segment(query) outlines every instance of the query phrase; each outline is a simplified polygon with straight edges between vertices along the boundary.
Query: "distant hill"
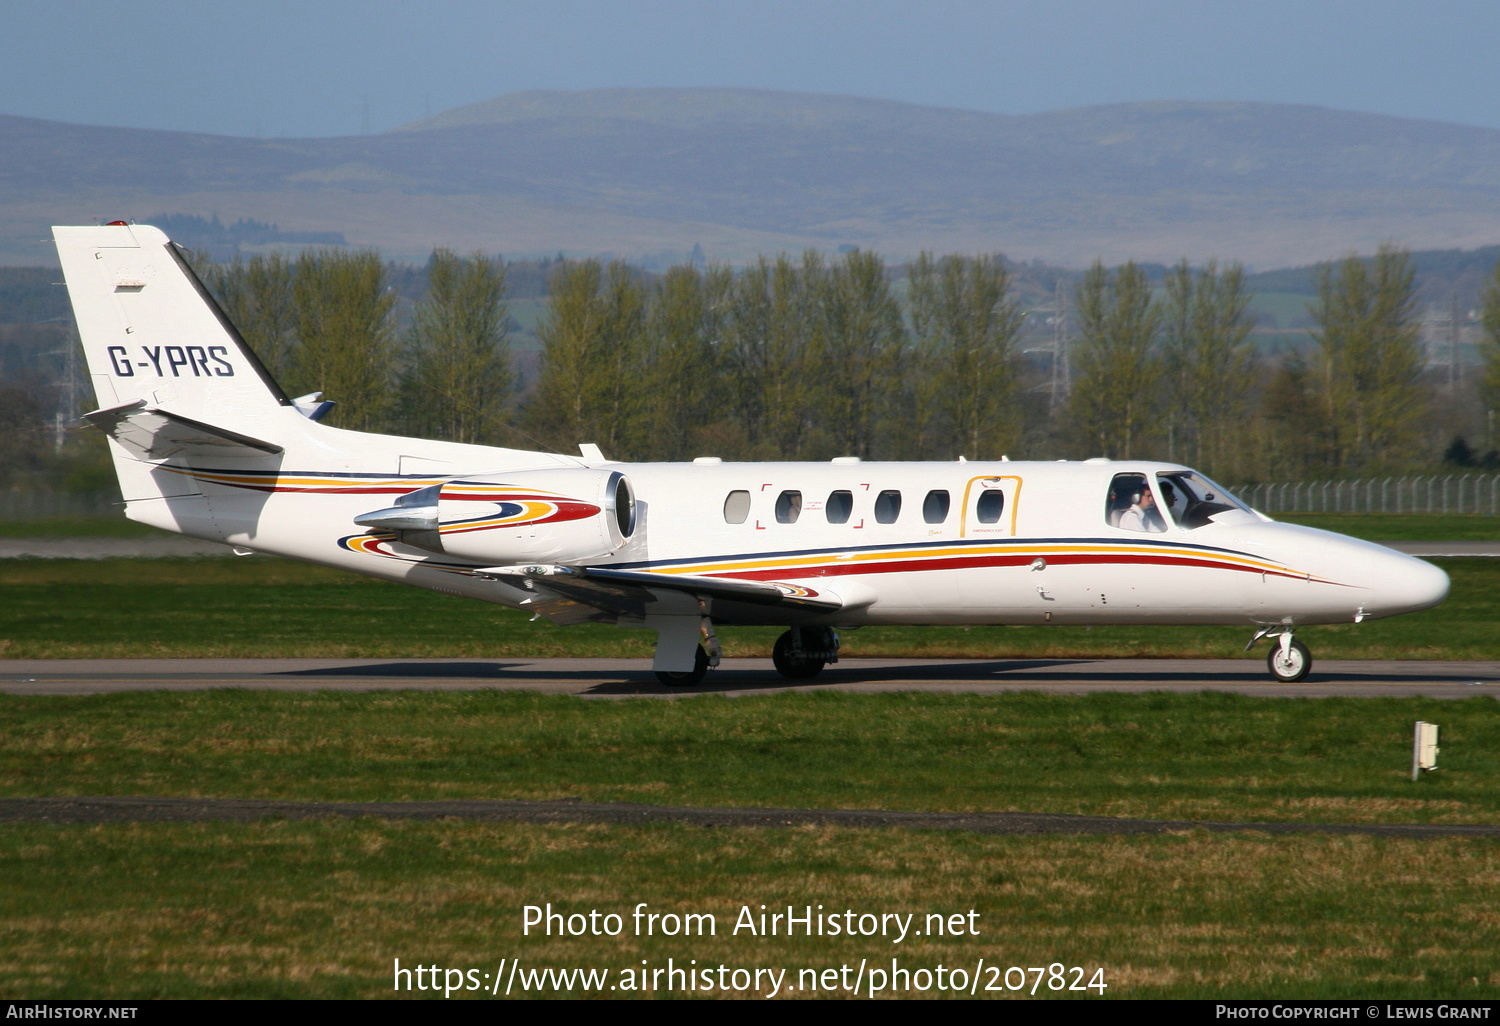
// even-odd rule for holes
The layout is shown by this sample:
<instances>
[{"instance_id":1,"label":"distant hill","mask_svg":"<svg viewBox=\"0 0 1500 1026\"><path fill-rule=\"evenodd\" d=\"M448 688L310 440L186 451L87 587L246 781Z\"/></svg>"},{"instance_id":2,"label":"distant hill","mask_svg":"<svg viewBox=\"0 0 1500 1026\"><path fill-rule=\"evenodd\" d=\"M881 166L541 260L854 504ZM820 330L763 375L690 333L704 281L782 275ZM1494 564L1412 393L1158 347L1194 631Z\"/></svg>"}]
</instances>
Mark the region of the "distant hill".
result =
<instances>
[{"instance_id":1,"label":"distant hill","mask_svg":"<svg viewBox=\"0 0 1500 1026\"><path fill-rule=\"evenodd\" d=\"M446 112L377 136L268 140L72 125L0 115L0 263L46 263L46 224L177 212L227 224L254 220L296 233L340 233L350 244L376 246L393 259L422 260L434 245L519 255L602 253L681 260L698 243L709 259L742 262L760 253L851 245L874 248L896 260L923 250L1003 253L1080 267L1093 260L1237 259L1262 268L1310 263L1393 240L1415 249L1472 248L1500 243L1500 131L1302 106L1242 103L1144 103L1011 116L854 98L736 89L615 90L519 93Z\"/></svg>"}]
</instances>

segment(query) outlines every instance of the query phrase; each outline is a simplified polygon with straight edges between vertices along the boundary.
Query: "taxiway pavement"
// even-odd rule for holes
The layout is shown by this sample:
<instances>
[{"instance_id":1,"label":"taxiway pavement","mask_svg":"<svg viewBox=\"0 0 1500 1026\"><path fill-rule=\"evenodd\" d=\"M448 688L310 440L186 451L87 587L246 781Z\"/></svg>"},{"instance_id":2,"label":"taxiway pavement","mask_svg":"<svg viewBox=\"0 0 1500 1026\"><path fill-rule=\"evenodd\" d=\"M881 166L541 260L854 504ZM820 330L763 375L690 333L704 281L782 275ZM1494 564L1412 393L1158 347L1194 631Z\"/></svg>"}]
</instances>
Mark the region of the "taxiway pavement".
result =
<instances>
[{"instance_id":1,"label":"taxiway pavement","mask_svg":"<svg viewBox=\"0 0 1500 1026\"><path fill-rule=\"evenodd\" d=\"M1293 685L1273 682L1266 669L1262 652L1259 658L1215 660L1189 659L1053 659L991 660L848 658L811 681L787 681L778 675L769 659L727 659L695 688L669 688L659 684L645 659L154 659L0 660L0 692L12 694L81 695L128 691L186 691L225 688L296 691L479 690L524 690L592 698L673 697L710 693L733 695L826 690L873 692L904 691L995 694L1022 691L1062 694L1212 690L1270 697L1384 697L1417 696L1448 699L1500 696L1500 661L1317 661L1309 678Z\"/></svg>"}]
</instances>

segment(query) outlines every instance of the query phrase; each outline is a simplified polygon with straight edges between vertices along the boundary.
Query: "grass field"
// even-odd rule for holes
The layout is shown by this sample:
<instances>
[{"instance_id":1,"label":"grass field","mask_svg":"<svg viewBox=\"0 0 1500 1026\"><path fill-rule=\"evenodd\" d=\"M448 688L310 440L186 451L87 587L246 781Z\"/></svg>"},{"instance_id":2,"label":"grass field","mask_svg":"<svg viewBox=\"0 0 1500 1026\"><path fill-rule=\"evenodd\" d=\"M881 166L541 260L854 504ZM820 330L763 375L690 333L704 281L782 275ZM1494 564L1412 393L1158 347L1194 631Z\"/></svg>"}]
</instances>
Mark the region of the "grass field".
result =
<instances>
[{"instance_id":1,"label":"grass field","mask_svg":"<svg viewBox=\"0 0 1500 1026\"><path fill-rule=\"evenodd\" d=\"M1474 515L1402 514L1324 514L1289 514L1275 519L1378 541L1500 541L1500 517Z\"/></svg>"},{"instance_id":2,"label":"grass field","mask_svg":"<svg viewBox=\"0 0 1500 1026\"><path fill-rule=\"evenodd\" d=\"M698 959L698 965L819 970L899 959L905 968L1050 965L1104 970L1107 997L1494 997L1500 990L1493 954L1500 911L1500 842L1483 839L1396 840L1350 836L1181 833L1163 836L1012 838L932 831L393 822L355 821L0 827L0 989L35 997L391 997L393 961L488 972L516 957L528 968L623 970ZM6 795L110 793L334 798L573 797L703 804L1069 811L1305 821L1494 822L1500 713L1492 699L1460 702L1253 699L1230 695L946 696L828 694L611 702L512 693L302 694L212 692L0 700L0 776ZM743 905L911 914L977 912L978 935L921 938L737 936L729 931ZM714 937L549 937L521 934L522 906L550 902L562 911L627 914L642 900L656 912L711 913L719 925ZM1443 723L1444 769L1414 784L1407 780L1410 721L1424 717Z\"/></svg>"},{"instance_id":3,"label":"grass field","mask_svg":"<svg viewBox=\"0 0 1500 1026\"><path fill-rule=\"evenodd\" d=\"M610 800L680 805L898 809L937 811L1003 810L1231 821L1475 823L1500 821L1500 704L1487 696L1459 702L1419 699L1325 699L1304 702L1216 693L1103 694L1090 696L809 693L655 701L594 702L525 692L296 693L214 690L66 697L0 696L0 796L51 796L99 794L343 800L490 798ZM1411 724L1419 718L1442 724L1443 771L1409 781Z\"/></svg>"},{"instance_id":4,"label":"grass field","mask_svg":"<svg viewBox=\"0 0 1500 1026\"><path fill-rule=\"evenodd\" d=\"M393 961L494 974L503 959L519 959L522 970L603 968L614 985L621 970L681 966L785 969L787 983L810 982L797 971L870 967L947 968L1062 966L1103 971L1106 998L1494 998L1500 987L1493 956L1500 884L1500 851L1494 843L1463 839L1409 841L1320 836L1007 837L822 828L759 830L363 821L241 825L139 825L101 828L6 826L0 856L0 925L6 938L0 986L9 996L44 997L393 997ZM899 945L879 937L754 937L729 933L743 905L905 913L977 913L978 936L909 938ZM625 916L621 937L522 936L522 906L549 902L562 913L598 911ZM657 912L710 913L718 923L715 937L634 937L628 914L640 900ZM781 997L850 996L845 992L787 991ZM1042 996L1096 999L1099 991L1048 994ZM636 996L573 988L571 996ZM395 996L443 1001L442 994L410 992ZM979 997L988 985L1004 981L981 971Z\"/></svg>"}]
</instances>

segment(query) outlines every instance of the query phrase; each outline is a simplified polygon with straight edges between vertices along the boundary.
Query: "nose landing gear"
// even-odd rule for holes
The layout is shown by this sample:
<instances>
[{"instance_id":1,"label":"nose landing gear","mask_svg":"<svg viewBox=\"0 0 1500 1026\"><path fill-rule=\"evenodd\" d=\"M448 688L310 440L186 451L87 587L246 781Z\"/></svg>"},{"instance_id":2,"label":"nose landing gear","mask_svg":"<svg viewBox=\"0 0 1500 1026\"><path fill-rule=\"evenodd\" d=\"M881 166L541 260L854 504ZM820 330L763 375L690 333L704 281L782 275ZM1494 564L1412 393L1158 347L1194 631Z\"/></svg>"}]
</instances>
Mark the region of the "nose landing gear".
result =
<instances>
[{"instance_id":1,"label":"nose landing gear","mask_svg":"<svg viewBox=\"0 0 1500 1026\"><path fill-rule=\"evenodd\" d=\"M1267 666L1273 678L1282 683L1292 683L1304 679L1310 672L1313 662L1309 649L1302 643L1294 638L1294 626L1277 626L1261 628L1246 646L1246 652L1262 637L1270 637L1276 639L1268 655Z\"/></svg>"}]
</instances>

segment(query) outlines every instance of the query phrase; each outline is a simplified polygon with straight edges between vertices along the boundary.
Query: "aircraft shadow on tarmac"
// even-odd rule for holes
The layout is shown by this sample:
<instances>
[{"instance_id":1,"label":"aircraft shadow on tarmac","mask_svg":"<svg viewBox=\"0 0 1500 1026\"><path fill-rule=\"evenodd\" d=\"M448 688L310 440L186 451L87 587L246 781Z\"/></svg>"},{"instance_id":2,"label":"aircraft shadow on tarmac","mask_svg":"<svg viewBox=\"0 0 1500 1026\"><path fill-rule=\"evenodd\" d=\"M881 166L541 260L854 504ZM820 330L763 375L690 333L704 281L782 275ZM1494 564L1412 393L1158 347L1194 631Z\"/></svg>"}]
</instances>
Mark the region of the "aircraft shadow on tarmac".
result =
<instances>
[{"instance_id":1,"label":"aircraft shadow on tarmac","mask_svg":"<svg viewBox=\"0 0 1500 1026\"><path fill-rule=\"evenodd\" d=\"M726 691L807 688L819 685L893 681L996 680L1003 673L1073 665L1081 660L985 661L830 669L812 680L787 680L769 668L728 668L717 671L692 688L673 688L662 685L649 670L625 670L614 673L591 668L543 669L536 664L454 660L437 662L397 662L279 671L269 675L277 677L405 678L463 680L490 680L503 685L510 676L563 683L601 677L619 677L586 690L585 694L617 694L640 693L684 694ZM1150 679L1161 674L1137 674L1131 678ZM1097 679L1097 675L1082 674L1076 679Z\"/></svg>"},{"instance_id":2,"label":"aircraft shadow on tarmac","mask_svg":"<svg viewBox=\"0 0 1500 1026\"><path fill-rule=\"evenodd\" d=\"M1042 659L1022 660L915 662L890 665L831 667L813 680L787 680L768 667L736 667L733 661L692 688L665 687L647 670L602 671L592 667L547 668L545 663L448 660L428 662L393 662L277 672L275 677L406 678L434 681L490 681L501 687L512 679L563 684L599 681L578 693L589 695L677 695L816 688L820 686L894 682L1018 684L1044 686L1088 683L1123 685L1157 684L1165 687L1209 684L1262 685L1281 694L1298 687L1269 681L1257 660L1233 661L1233 669L1219 666L1208 672L1200 665L1166 670L1158 660L1148 667L1131 666L1129 660ZM1381 671L1377 662L1367 670L1315 672L1301 684L1407 683L1410 678ZM1459 671L1428 674L1422 680L1432 684L1473 684L1473 676Z\"/></svg>"}]
</instances>

